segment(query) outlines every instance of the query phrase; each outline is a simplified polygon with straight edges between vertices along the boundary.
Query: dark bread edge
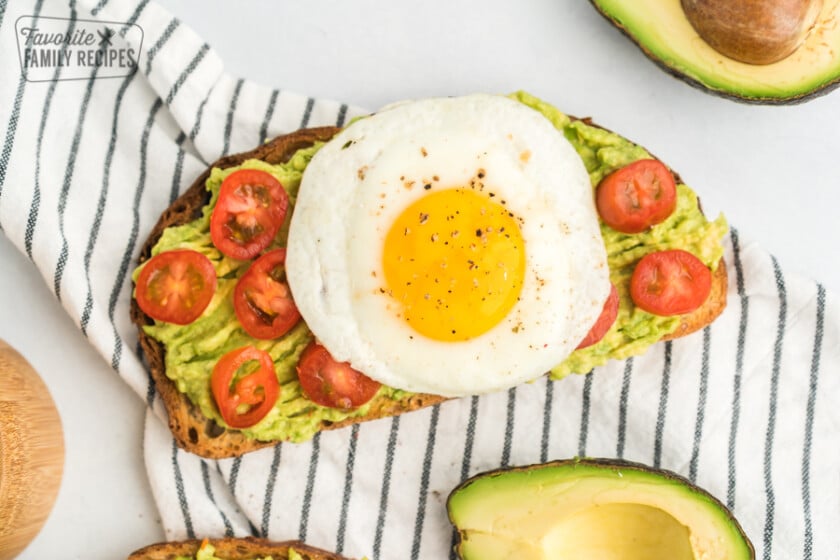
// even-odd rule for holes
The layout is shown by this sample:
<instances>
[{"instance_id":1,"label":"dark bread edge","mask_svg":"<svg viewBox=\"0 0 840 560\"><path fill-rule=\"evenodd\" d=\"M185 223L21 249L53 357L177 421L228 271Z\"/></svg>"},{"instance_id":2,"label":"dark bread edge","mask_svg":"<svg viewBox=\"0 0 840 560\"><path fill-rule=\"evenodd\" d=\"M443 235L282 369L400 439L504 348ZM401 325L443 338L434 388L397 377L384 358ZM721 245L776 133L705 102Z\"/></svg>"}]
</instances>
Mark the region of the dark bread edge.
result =
<instances>
[{"instance_id":1,"label":"dark bread edge","mask_svg":"<svg viewBox=\"0 0 840 560\"><path fill-rule=\"evenodd\" d=\"M288 550L292 548L307 560L348 560L346 557L330 552L309 546L299 541L274 542L264 539L252 537L236 538L208 539L216 550L216 556L225 560L250 560L267 556L272 556L274 560L287 560L289 555ZM127 560L172 560L178 556L194 556L203 542L197 539L183 541L155 543L131 553Z\"/></svg>"},{"instance_id":2,"label":"dark bread edge","mask_svg":"<svg viewBox=\"0 0 840 560\"><path fill-rule=\"evenodd\" d=\"M156 387L162 398L169 417L169 427L178 445L182 448L203 457L216 459L234 457L262 448L277 445L279 441L260 441L246 437L240 431L226 429L202 414L165 374L165 347L144 332L142 327L154 323L131 298L131 317L139 332L139 339ZM213 163L162 215L141 249L139 263L145 262L151 255L151 251L166 227L187 223L200 216L202 207L209 201L209 194L206 190L205 183L213 167L225 168L237 165L248 159L258 159L275 164L287 161L297 150L311 146L315 142L328 140L340 130L334 126L300 130L274 139L251 151L226 156ZM712 292L706 302L697 310L681 317L681 323L675 331L661 340L669 340L687 335L708 325L722 312L726 304L727 278L725 263L722 258L713 276ZM338 429L357 423L393 416L439 403L448 399L439 395L411 394L399 400L383 402L369 411L364 417L349 418L339 422L322 422L322 430ZM582 120L591 126L597 126L587 118ZM678 174L673 173L679 182Z\"/></svg>"}]
</instances>

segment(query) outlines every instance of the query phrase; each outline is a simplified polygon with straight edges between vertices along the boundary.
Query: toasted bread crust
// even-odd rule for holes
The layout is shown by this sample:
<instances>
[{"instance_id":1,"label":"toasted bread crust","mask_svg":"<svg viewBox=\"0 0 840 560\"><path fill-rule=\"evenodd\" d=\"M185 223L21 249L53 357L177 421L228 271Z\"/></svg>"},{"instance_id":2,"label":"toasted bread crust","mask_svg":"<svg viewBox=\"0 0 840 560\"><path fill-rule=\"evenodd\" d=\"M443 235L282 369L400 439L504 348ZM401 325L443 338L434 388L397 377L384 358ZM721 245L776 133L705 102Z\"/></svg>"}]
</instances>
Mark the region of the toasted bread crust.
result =
<instances>
[{"instance_id":1,"label":"toasted bread crust","mask_svg":"<svg viewBox=\"0 0 840 560\"><path fill-rule=\"evenodd\" d=\"M165 374L165 346L142 331L144 326L153 324L153 320L144 313L132 298L131 309L132 321L138 326L140 343L147 360L151 373L169 416L169 426L178 445L186 450L206 458L223 458L234 457L265 447L276 445L277 441L260 441L246 437L240 431L227 429L203 415ZM297 150L310 146L315 142L328 140L340 130L334 127L323 127L297 131L277 138L251 151L224 157L215 162L164 212L141 249L139 263L145 262L151 255L151 250L167 227L188 223L200 216L202 207L210 200L205 184L213 167L224 168L238 165L248 159L258 159L275 164L287 161ZM682 322L675 332L665 336L662 340L670 340L703 328L722 312L726 304L726 264L721 260L713 277L712 293L701 308L682 317ZM427 394L410 394L398 400L381 400L373 403L366 415L337 422L323 421L321 430L337 429L353 424L397 415L443 402L445 397Z\"/></svg>"},{"instance_id":2,"label":"toasted bread crust","mask_svg":"<svg viewBox=\"0 0 840 560\"><path fill-rule=\"evenodd\" d=\"M292 548L306 560L348 560L345 556L308 546L298 541L273 542L268 540L252 537L238 538L208 539L209 543L215 547L215 555L223 560L250 560L270 556L275 560L289 560L289 549ZM172 560L180 556L194 556L202 544L201 540L195 539L177 542L166 542L149 545L132 553L127 560Z\"/></svg>"}]
</instances>

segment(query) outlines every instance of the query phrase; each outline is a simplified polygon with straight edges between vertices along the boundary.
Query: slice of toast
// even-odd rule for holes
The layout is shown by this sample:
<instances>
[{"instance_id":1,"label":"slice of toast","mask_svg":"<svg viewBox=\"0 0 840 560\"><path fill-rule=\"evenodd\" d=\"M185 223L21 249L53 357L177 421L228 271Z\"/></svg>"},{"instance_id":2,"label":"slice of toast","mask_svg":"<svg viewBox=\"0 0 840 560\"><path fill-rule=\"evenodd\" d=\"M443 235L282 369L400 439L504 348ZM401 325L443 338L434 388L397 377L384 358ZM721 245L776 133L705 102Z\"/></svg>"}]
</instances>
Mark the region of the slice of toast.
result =
<instances>
[{"instance_id":1,"label":"slice of toast","mask_svg":"<svg viewBox=\"0 0 840 560\"><path fill-rule=\"evenodd\" d=\"M252 537L238 538L208 539L209 543L215 548L215 556L223 560L252 560L271 556L273 560L288 560L290 547L305 560L349 560L343 556L323 550L308 546L298 541L273 542L268 540ZM177 542L166 542L149 545L132 553L127 560L173 560L180 556L195 557L203 541L194 539Z\"/></svg>"},{"instance_id":2,"label":"slice of toast","mask_svg":"<svg viewBox=\"0 0 840 560\"><path fill-rule=\"evenodd\" d=\"M137 305L136 299L132 299L131 318L138 327L140 342L158 391L161 395L169 416L169 426L177 442L183 448L206 458L219 458L232 457L278 443L271 441L265 442L245 437L239 430L225 429L213 420L204 416L185 394L181 393L165 373L165 346L142 331L142 326L154 323ZM340 130L334 126L300 130L274 139L251 151L227 156L215 162L164 212L141 249L139 261L144 262L151 257L151 250L167 227L185 224L199 217L202 209L211 198L204 185L213 167L224 168L236 166L248 159L258 159L274 164L286 162L294 153L319 141L327 141ZM322 421L321 430L337 429L353 423L392 416L441 402L445 397L422 394L411 394L397 401L385 400L373 406L364 418L349 419L339 422Z\"/></svg>"},{"instance_id":3,"label":"slice of toast","mask_svg":"<svg viewBox=\"0 0 840 560\"><path fill-rule=\"evenodd\" d=\"M139 329L139 338L158 391L161 395L169 416L169 426L177 442L183 448L206 458L221 458L234 457L260 448L276 445L274 441L260 441L246 437L240 431L227 429L203 415L165 374L165 347L144 332L142 327L153 323L132 298L131 317ZM140 264L150 258L152 247L156 244L165 228L187 223L199 217L203 206L209 202L210 196L204 185L213 167L226 168L238 165L248 159L258 159L275 164L287 161L298 150L310 146L315 142L328 140L340 130L334 126L301 130L276 138L252 151L226 156L213 163L163 214L142 247L139 258ZM725 264L722 259L714 274L711 295L700 309L681 317L681 325L672 333L662 339L668 340L689 334L711 323L723 310L726 304L727 277ZM374 403L366 415L337 422L322 421L321 430L341 428L351 424L393 416L443 402L445 397L427 394L410 394L398 400L381 400ZM594 124L586 118L587 124Z\"/></svg>"}]
</instances>

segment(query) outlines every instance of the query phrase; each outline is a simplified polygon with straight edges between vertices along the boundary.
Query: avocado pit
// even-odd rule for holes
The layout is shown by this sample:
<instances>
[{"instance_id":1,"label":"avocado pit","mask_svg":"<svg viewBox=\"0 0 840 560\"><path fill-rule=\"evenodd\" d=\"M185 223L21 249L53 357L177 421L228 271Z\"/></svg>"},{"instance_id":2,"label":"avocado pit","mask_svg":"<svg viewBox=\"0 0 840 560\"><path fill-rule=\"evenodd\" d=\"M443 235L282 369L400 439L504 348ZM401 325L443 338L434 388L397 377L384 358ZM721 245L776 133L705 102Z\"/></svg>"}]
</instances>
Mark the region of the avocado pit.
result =
<instances>
[{"instance_id":1,"label":"avocado pit","mask_svg":"<svg viewBox=\"0 0 840 560\"><path fill-rule=\"evenodd\" d=\"M822 6L822 0L680 0L686 17L702 39L718 52L732 59L749 64L764 65L779 61L789 56L801 46L816 22Z\"/></svg>"}]
</instances>

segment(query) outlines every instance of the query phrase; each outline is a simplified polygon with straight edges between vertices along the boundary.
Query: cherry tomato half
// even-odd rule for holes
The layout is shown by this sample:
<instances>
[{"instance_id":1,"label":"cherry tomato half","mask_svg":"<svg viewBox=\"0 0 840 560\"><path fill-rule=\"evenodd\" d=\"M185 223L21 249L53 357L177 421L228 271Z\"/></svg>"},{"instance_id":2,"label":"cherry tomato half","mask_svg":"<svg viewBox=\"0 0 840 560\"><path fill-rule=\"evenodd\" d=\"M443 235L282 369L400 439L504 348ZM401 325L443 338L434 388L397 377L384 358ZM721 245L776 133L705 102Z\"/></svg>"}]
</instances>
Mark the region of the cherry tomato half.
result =
<instances>
[{"instance_id":1,"label":"cherry tomato half","mask_svg":"<svg viewBox=\"0 0 840 560\"><path fill-rule=\"evenodd\" d=\"M274 405L280 393L280 387L276 377L273 361L268 353L252 346L246 346L229 352L220 358L213 370L211 378L211 391L223 419L230 427L240 429L252 426L264 418ZM236 375L242 367L254 361L258 362L258 369L240 376Z\"/></svg>"},{"instance_id":2,"label":"cherry tomato half","mask_svg":"<svg viewBox=\"0 0 840 560\"><path fill-rule=\"evenodd\" d=\"M301 356L297 367L297 371L301 386L306 396L319 405L343 409L359 407L369 401L378 391L380 384L354 369L346 362L337 362L323 346L313 341L304 351Z\"/></svg>"},{"instance_id":3,"label":"cherry tomato half","mask_svg":"<svg viewBox=\"0 0 840 560\"><path fill-rule=\"evenodd\" d=\"M615 285L611 284L611 290L604 304L602 311L600 315L585 337L577 347L576 349L581 349L592 345L600 341L610 329L617 317L619 306L619 297Z\"/></svg>"},{"instance_id":4,"label":"cherry tomato half","mask_svg":"<svg viewBox=\"0 0 840 560\"><path fill-rule=\"evenodd\" d=\"M232 258L242 260L253 258L269 245L277 233L285 218L288 205L288 195L280 182L267 172L251 169L243 169L230 174L222 183L216 205L211 215L210 228L212 243L224 254Z\"/></svg>"},{"instance_id":5,"label":"cherry tomato half","mask_svg":"<svg viewBox=\"0 0 840 560\"><path fill-rule=\"evenodd\" d=\"M648 254L638 262L631 278L630 287L631 297L637 306L644 310L654 314L666 316L684 314L695 310L705 302L711 290L712 275L708 267L692 254L682 250L668 250Z\"/></svg>"},{"instance_id":6,"label":"cherry tomato half","mask_svg":"<svg viewBox=\"0 0 840 560\"><path fill-rule=\"evenodd\" d=\"M667 219L673 212L676 206L676 186L673 176L666 166L656 159L643 159L630 164L612 173L603 179L596 189L596 203L599 215L608 226L622 233L639 233Z\"/></svg>"},{"instance_id":7,"label":"cherry tomato half","mask_svg":"<svg viewBox=\"0 0 840 560\"><path fill-rule=\"evenodd\" d=\"M158 320L181 325L189 324L199 317L211 300L216 290L216 272L210 260L200 253L190 250L173 250L160 253L149 260L141 271L137 279L135 297L140 308L149 316Z\"/></svg>"},{"instance_id":8,"label":"cherry tomato half","mask_svg":"<svg viewBox=\"0 0 840 560\"><path fill-rule=\"evenodd\" d=\"M284 263L286 252L283 248L267 252L259 257L241 277L234 288L233 299L235 312L245 331L250 335L259 339L273 339L281 336L290 330L300 319L300 314L292 298L291 292L286 280Z\"/></svg>"}]
</instances>

